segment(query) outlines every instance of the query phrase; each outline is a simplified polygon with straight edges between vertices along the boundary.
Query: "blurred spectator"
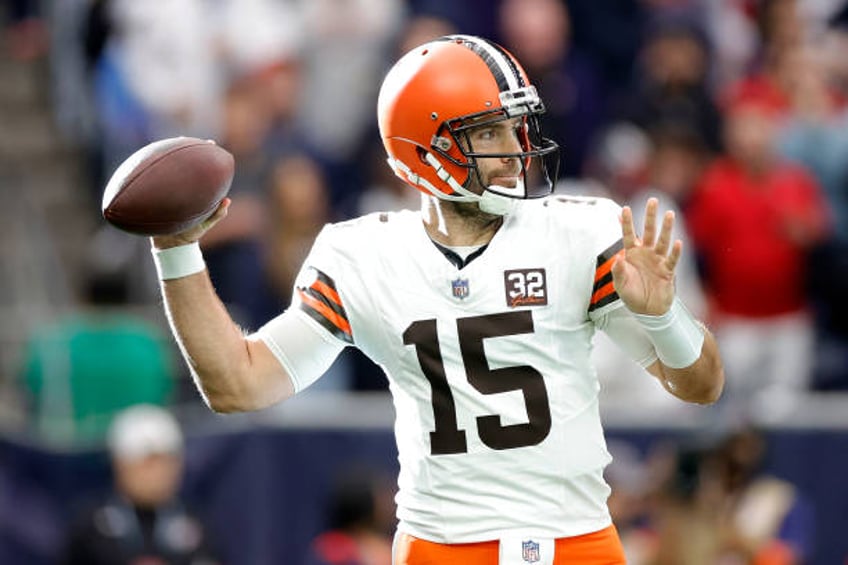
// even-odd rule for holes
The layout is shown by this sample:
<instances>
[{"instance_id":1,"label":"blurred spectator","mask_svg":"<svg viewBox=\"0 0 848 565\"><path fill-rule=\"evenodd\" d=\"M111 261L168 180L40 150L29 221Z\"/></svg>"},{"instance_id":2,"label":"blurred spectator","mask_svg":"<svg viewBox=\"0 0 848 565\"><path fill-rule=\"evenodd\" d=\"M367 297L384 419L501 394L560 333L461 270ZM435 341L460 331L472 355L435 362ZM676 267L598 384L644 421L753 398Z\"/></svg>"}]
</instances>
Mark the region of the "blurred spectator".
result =
<instances>
[{"instance_id":1,"label":"blurred spectator","mask_svg":"<svg viewBox=\"0 0 848 565\"><path fill-rule=\"evenodd\" d=\"M273 289L276 307L280 311L291 302L294 283L299 267L311 248L315 238L330 218L329 193L322 170L312 158L303 154L294 154L280 158L273 166L269 181L271 195L268 204L268 221L263 268ZM382 371L358 352L348 349L336 361L323 377L310 387L310 391L349 390L358 379L354 373L357 369L354 365L362 357L363 371L385 381Z\"/></svg>"},{"instance_id":2,"label":"blurred spectator","mask_svg":"<svg viewBox=\"0 0 848 565\"><path fill-rule=\"evenodd\" d=\"M439 37L456 33L459 33L456 27L447 19L437 16L423 14L425 15L415 15L407 19L400 33L396 48L396 54L398 57L416 47Z\"/></svg>"},{"instance_id":3,"label":"blurred spectator","mask_svg":"<svg viewBox=\"0 0 848 565\"><path fill-rule=\"evenodd\" d=\"M826 59L827 54L820 43L810 43L790 49L784 54L787 92L789 104L788 119L781 128L779 147L783 155L804 165L816 178L823 188L834 217L834 235L842 240L848 241L848 193L845 189L848 183L848 132L845 127L848 122L848 113L844 104L831 88L830 77Z\"/></svg>"},{"instance_id":4,"label":"blurred spectator","mask_svg":"<svg viewBox=\"0 0 848 565\"><path fill-rule=\"evenodd\" d=\"M706 470L709 450L702 446L680 446L669 458L666 471L657 494L656 509L652 518L652 524L656 537L655 553L647 562L653 565L714 565L721 562L722 544L720 527L723 519L723 493L718 477Z\"/></svg>"},{"instance_id":5,"label":"blurred spectator","mask_svg":"<svg viewBox=\"0 0 848 565\"><path fill-rule=\"evenodd\" d=\"M803 11L798 0L760 0L757 6L757 23L762 45L762 49L766 52L779 52L797 45L805 38L807 21L803 17ZM769 53L763 53L767 57Z\"/></svg>"},{"instance_id":6,"label":"blurred spectator","mask_svg":"<svg viewBox=\"0 0 848 565\"><path fill-rule=\"evenodd\" d=\"M848 48L848 3L842 3L841 7L833 13L829 19L825 21L825 28L822 32L822 40L825 44L827 66L831 86L843 95L848 95L848 58L843 56Z\"/></svg>"},{"instance_id":7,"label":"blurred spectator","mask_svg":"<svg viewBox=\"0 0 848 565\"><path fill-rule=\"evenodd\" d=\"M284 59L264 67L257 72L254 79L259 83L257 88L261 97L260 102L267 110L268 130L264 144L264 150L273 160L302 151L302 135L298 128L297 117L303 82L301 61L297 59Z\"/></svg>"},{"instance_id":8,"label":"blurred spectator","mask_svg":"<svg viewBox=\"0 0 848 565\"><path fill-rule=\"evenodd\" d=\"M723 356L728 385L723 400L735 417L747 418L755 404L760 417L778 418L792 407L797 394L808 387L812 362L813 331L805 288L807 252L826 235L829 223L828 213L817 183L804 169L780 159L774 146L776 124L773 111L760 102L742 99L730 109L725 126L726 153L707 169L687 209L687 218L704 271L704 283L711 301L713 322Z\"/></svg>"},{"instance_id":9,"label":"blurred spectator","mask_svg":"<svg viewBox=\"0 0 848 565\"><path fill-rule=\"evenodd\" d=\"M762 466L766 453L766 440L757 430L743 429L727 436L719 445L711 463L720 480L724 501L721 505L727 516L720 522L724 557L734 556L739 562L768 565L790 565L804 563L812 553L815 524L813 510L805 496L791 483L764 472Z\"/></svg>"},{"instance_id":10,"label":"blurred spectator","mask_svg":"<svg viewBox=\"0 0 848 565\"><path fill-rule=\"evenodd\" d=\"M747 74L757 51L759 38L753 15L755 1L723 0L715 0L704 3L704 19L712 47L711 52L711 65L713 70L711 78L711 91L722 92L731 84L735 83Z\"/></svg>"},{"instance_id":11,"label":"blurred spectator","mask_svg":"<svg viewBox=\"0 0 848 565\"><path fill-rule=\"evenodd\" d=\"M230 151L235 158L236 168L229 195L232 201L227 218L207 234L201 242L211 278L221 298L231 309L237 322L249 328L257 328L262 321L279 310L279 301L275 298L265 264L264 241L269 218L267 188L273 164L271 156L264 147L271 125L262 82L247 77L230 85L225 98L221 145Z\"/></svg>"},{"instance_id":12,"label":"blurred spectator","mask_svg":"<svg viewBox=\"0 0 848 565\"><path fill-rule=\"evenodd\" d=\"M103 165L100 161L99 133L96 119L97 111L92 85L94 63L98 60L111 31L106 12L107 0L66 0L50 3L50 74L52 90L49 94L53 112L52 117L65 143L72 147L79 147L86 152L89 181L94 198L92 204L99 201L100 192L105 184ZM98 209L92 205L90 209Z\"/></svg>"},{"instance_id":13,"label":"blurred spectator","mask_svg":"<svg viewBox=\"0 0 848 565\"><path fill-rule=\"evenodd\" d=\"M88 443L100 441L116 411L139 402L165 404L172 400L175 384L172 343L158 327L127 310L128 279L126 271L111 263L108 255L98 255L99 248L95 246L86 274L82 305L74 312L46 326L37 329L26 343L21 383L30 402L31 419L34 426L46 439L63 443Z\"/></svg>"},{"instance_id":14,"label":"blurred spectator","mask_svg":"<svg viewBox=\"0 0 848 565\"><path fill-rule=\"evenodd\" d=\"M380 143L373 143L364 164L367 171L369 181L365 189L360 196L356 207L358 216L374 212L410 209L414 210L420 207L421 194L416 191L410 191L408 186L398 179L386 162L384 149Z\"/></svg>"},{"instance_id":15,"label":"blurred spectator","mask_svg":"<svg viewBox=\"0 0 848 565\"><path fill-rule=\"evenodd\" d=\"M750 428L730 433L713 445L702 444L682 445L658 458L662 476L650 518L655 543L645 545L647 558L636 562L654 565L714 565L718 563L753 565L799 565L809 558L813 548L814 520L812 508L804 495L788 482L766 473L762 467L766 447L765 438Z\"/></svg>"},{"instance_id":16,"label":"blurred spectator","mask_svg":"<svg viewBox=\"0 0 848 565\"><path fill-rule=\"evenodd\" d=\"M304 27L301 3L290 0L214 0L206 9L206 17L210 18L213 37L213 46L225 77L231 80L257 73L283 61L293 61L299 58L306 31Z\"/></svg>"},{"instance_id":17,"label":"blurred spectator","mask_svg":"<svg viewBox=\"0 0 848 565\"><path fill-rule=\"evenodd\" d=\"M318 158L326 172L333 207L345 216L351 215L352 210L341 210L342 203L355 204L355 196L363 187L357 152L365 135L372 131L375 125L373 108L381 78L386 69L388 56L402 23L404 3L399 0L313 0L303 4L304 27L309 30L304 46L303 67L304 89L302 93L298 124L307 149Z\"/></svg>"},{"instance_id":18,"label":"blurred spectator","mask_svg":"<svg viewBox=\"0 0 848 565\"><path fill-rule=\"evenodd\" d=\"M648 186L664 194L671 199L677 208L685 208L689 202L705 168L709 163L710 153L702 138L687 127L668 126L654 129L650 133L652 149L648 165ZM686 304L693 304L688 299Z\"/></svg>"},{"instance_id":19,"label":"blurred spectator","mask_svg":"<svg viewBox=\"0 0 848 565\"><path fill-rule=\"evenodd\" d=\"M728 434L713 446L699 445L678 448L672 457L657 499L656 512L652 518L656 536L655 554L645 562L655 565L713 565L717 563L728 563L752 565L796 565L806 562L813 548L814 519L810 503L792 484L766 473L762 467L766 447L765 438L750 428Z\"/></svg>"},{"instance_id":20,"label":"blurred spectator","mask_svg":"<svg viewBox=\"0 0 848 565\"><path fill-rule=\"evenodd\" d=\"M212 13L216 48L227 85L240 84L240 88L254 90L254 102L266 122L262 150L269 153L271 161L301 145L302 139L295 133L303 86L302 48L306 31L303 25L303 3L286 0L216 0L216 8Z\"/></svg>"},{"instance_id":21,"label":"blurred spectator","mask_svg":"<svg viewBox=\"0 0 848 565\"><path fill-rule=\"evenodd\" d=\"M114 491L105 499L75 517L61 562L67 565L213 565L219 562L211 551L209 535L199 518L186 509L178 494L183 472L183 438L178 424L170 413L159 407L144 404L131 407L117 415L109 431L108 442L114 474Z\"/></svg>"},{"instance_id":22,"label":"blurred spectator","mask_svg":"<svg viewBox=\"0 0 848 565\"><path fill-rule=\"evenodd\" d=\"M37 0L8 0L6 9L8 20L5 24L4 34L5 48L12 57L21 61L31 61L40 57L47 52L48 36L48 29L41 15L41 3Z\"/></svg>"},{"instance_id":23,"label":"blurred spectator","mask_svg":"<svg viewBox=\"0 0 848 565\"><path fill-rule=\"evenodd\" d=\"M605 127L593 141L592 150L587 161L587 178L596 181L606 189L604 196L612 198L620 203L630 198L644 187L647 180L648 164L652 152L651 141L644 129L629 122L614 122Z\"/></svg>"},{"instance_id":24,"label":"blurred spectator","mask_svg":"<svg viewBox=\"0 0 848 565\"><path fill-rule=\"evenodd\" d=\"M306 257L316 236L330 217L328 189L324 180L322 171L314 161L305 155L285 157L274 165L270 181L271 192L268 255L267 261L275 290L283 306L290 303L295 278L301 264Z\"/></svg>"},{"instance_id":25,"label":"blurred spectator","mask_svg":"<svg viewBox=\"0 0 848 565\"><path fill-rule=\"evenodd\" d=\"M714 152L720 151L721 116L712 98L708 83L710 67L710 52L707 38L699 23L692 21L691 17L677 16L657 17L648 28L646 42L642 49L640 69L634 85L624 98L621 110L623 117L647 130L662 128L688 129L692 135L700 135L707 148Z\"/></svg>"},{"instance_id":26,"label":"blurred spectator","mask_svg":"<svg viewBox=\"0 0 848 565\"><path fill-rule=\"evenodd\" d=\"M784 115L788 110L790 105L787 82L793 80L791 69L787 73L786 60L787 54L801 44L808 33L807 22L802 16L797 0L762 0L756 7L756 21L760 44L748 73L744 77L733 83L721 94L727 104L742 98L752 100L775 111L776 115Z\"/></svg>"},{"instance_id":27,"label":"blurred spectator","mask_svg":"<svg viewBox=\"0 0 848 565\"><path fill-rule=\"evenodd\" d=\"M791 56L793 60L789 93L791 113L780 134L779 146L783 155L802 164L816 177L823 189L834 220L834 230L831 238L821 243L814 249L809 266L809 281L816 317L816 347L814 384L819 389L848 388L848 310L842 295L848 284L848 174L848 111L830 88L834 81L825 43L809 43L794 49Z\"/></svg>"},{"instance_id":28,"label":"blurred spectator","mask_svg":"<svg viewBox=\"0 0 848 565\"><path fill-rule=\"evenodd\" d=\"M606 116L606 92L593 64L571 44L572 23L565 3L561 0L503 0L500 6L499 18L500 32L506 47L521 61L531 81L537 87L546 107L546 113L541 116L541 126L546 135L562 146L560 177L578 177L584 172L583 167L590 141Z\"/></svg>"},{"instance_id":29,"label":"blurred spectator","mask_svg":"<svg viewBox=\"0 0 848 565\"><path fill-rule=\"evenodd\" d=\"M96 84L105 155L105 170L111 171L134 150L152 140L179 135L217 138L220 103L221 80L212 45L208 12L204 8L202 0L176 0L138 3L133 0L109 0L107 6L111 32L98 62Z\"/></svg>"},{"instance_id":30,"label":"blurred spectator","mask_svg":"<svg viewBox=\"0 0 848 565\"><path fill-rule=\"evenodd\" d=\"M394 516L393 489L387 487L392 481L373 472L362 469L348 470L336 483L331 493L328 511L329 528L320 534L312 541L309 554L304 565L392 565L392 533L395 527Z\"/></svg>"}]
</instances>

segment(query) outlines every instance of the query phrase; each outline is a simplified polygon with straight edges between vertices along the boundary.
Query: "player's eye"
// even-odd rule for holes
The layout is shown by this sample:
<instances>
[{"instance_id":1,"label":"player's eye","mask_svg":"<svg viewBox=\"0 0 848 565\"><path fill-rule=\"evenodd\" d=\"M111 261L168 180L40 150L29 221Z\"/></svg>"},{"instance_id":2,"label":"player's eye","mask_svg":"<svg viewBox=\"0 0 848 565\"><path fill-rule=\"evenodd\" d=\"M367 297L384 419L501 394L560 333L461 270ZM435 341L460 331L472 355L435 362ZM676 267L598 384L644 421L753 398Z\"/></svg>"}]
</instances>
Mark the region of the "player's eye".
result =
<instances>
[{"instance_id":1,"label":"player's eye","mask_svg":"<svg viewBox=\"0 0 848 565\"><path fill-rule=\"evenodd\" d=\"M477 131L475 137L482 141L490 141L496 138L497 134L496 129L489 127L491 128L483 128Z\"/></svg>"}]
</instances>

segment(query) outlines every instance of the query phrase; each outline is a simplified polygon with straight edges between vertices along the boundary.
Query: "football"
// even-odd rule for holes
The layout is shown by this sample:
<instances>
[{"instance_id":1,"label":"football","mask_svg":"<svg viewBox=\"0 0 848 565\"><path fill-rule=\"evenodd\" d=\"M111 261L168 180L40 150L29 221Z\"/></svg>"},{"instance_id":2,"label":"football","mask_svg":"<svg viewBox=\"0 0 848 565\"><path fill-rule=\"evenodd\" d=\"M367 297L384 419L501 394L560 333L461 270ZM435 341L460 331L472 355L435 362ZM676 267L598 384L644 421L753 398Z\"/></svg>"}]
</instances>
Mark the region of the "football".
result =
<instances>
[{"instance_id":1,"label":"football","mask_svg":"<svg viewBox=\"0 0 848 565\"><path fill-rule=\"evenodd\" d=\"M147 236L176 234L195 226L210 216L229 191L234 172L234 157L212 141L189 137L176 137L153 142L136 151L115 170L104 191L102 202L102 216L114 226L126 232Z\"/></svg>"}]
</instances>

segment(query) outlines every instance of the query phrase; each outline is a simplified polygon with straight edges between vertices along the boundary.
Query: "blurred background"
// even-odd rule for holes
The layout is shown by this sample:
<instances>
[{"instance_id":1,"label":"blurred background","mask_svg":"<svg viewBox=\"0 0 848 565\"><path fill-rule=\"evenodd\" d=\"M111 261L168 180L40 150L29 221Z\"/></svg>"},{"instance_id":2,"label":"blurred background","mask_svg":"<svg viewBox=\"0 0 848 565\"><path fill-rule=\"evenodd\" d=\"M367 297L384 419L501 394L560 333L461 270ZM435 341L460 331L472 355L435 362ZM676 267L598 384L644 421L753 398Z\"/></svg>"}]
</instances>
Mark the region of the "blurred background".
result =
<instances>
[{"instance_id":1,"label":"blurred background","mask_svg":"<svg viewBox=\"0 0 848 565\"><path fill-rule=\"evenodd\" d=\"M632 564L848 564L848 320L844 293L848 288L848 5L842 0L8 0L0 5L0 553L0 564L101 563L293 563L388 563L397 454L391 432L393 411L381 370L353 351L345 352L326 376L299 398L257 414L219 417L205 408L167 330L146 240L109 229L99 215L101 192L114 168L133 151L155 139L183 134L214 139L237 157L230 215L201 242L215 286L239 323L251 330L288 306L294 277L321 225L370 211L418 207L418 194L391 176L376 129L376 96L383 74L402 52L433 37L458 32L494 38L519 57L548 106L543 129L563 147L557 193L602 195L639 208L652 194L678 213L677 234L686 244L678 276L678 292L719 338L727 375L725 395L714 407L688 406L672 398L600 335L596 344L604 423L615 460L606 473L614 491L609 503ZM158 407L177 422L150 431L143 425L116 427L116 417L137 406ZM142 537L170 550L168 559L140 561Z\"/></svg>"}]
</instances>

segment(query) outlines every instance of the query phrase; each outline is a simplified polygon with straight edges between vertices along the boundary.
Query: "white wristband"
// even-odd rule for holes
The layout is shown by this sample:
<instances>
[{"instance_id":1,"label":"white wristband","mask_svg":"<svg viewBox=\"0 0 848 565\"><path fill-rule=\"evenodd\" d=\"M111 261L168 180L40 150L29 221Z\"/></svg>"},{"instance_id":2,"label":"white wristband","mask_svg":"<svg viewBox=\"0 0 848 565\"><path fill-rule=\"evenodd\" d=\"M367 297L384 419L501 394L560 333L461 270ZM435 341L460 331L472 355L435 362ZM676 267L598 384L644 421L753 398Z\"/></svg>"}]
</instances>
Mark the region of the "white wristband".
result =
<instances>
[{"instance_id":1,"label":"white wristband","mask_svg":"<svg viewBox=\"0 0 848 565\"><path fill-rule=\"evenodd\" d=\"M704 328L689 312L679 298L675 298L671 308L665 314L658 316L634 314L635 318L648 333L654 345L657 355L662 363L668 367L675 368L682 368L690 366L700 357L704 339Z\"/></svg>"},{"instance_id":2,"label":"white wristband","mask_svg":"<svg viewBox=\"0 0 848 565\"><path fill-rule=\"evenodd\" d=\"M185 277L205 270L206 266L198 242L194 242L189 244L163 249L152 248L151 250L159 280L170 280Z\"/></svg>"}]
</instances>

